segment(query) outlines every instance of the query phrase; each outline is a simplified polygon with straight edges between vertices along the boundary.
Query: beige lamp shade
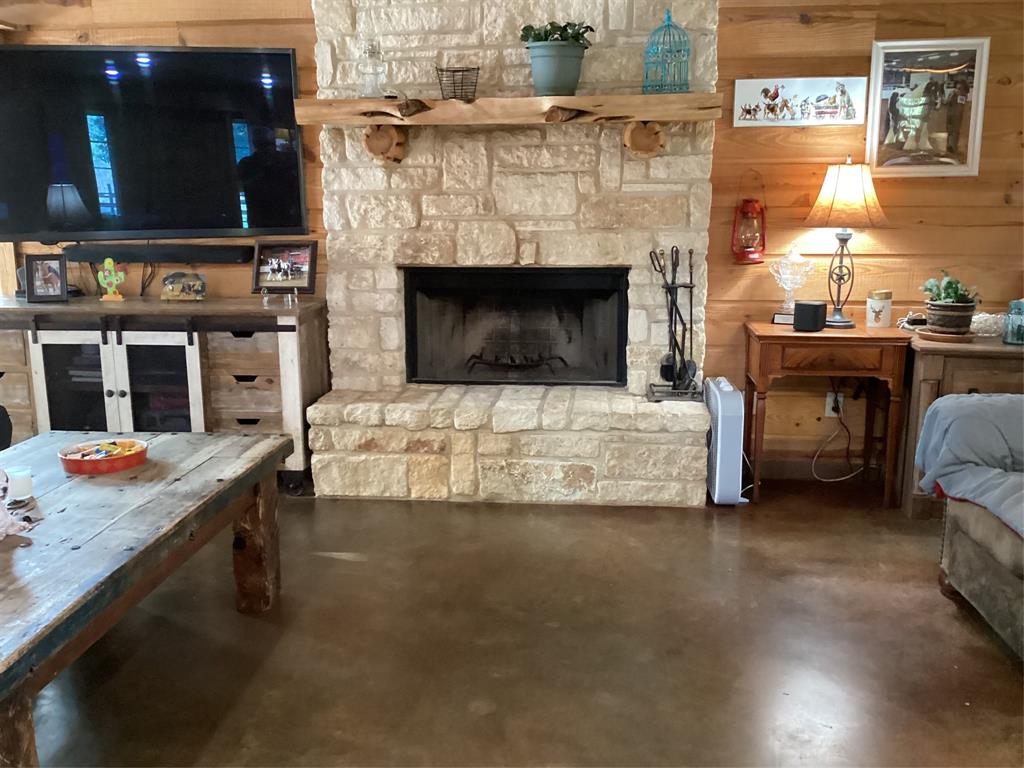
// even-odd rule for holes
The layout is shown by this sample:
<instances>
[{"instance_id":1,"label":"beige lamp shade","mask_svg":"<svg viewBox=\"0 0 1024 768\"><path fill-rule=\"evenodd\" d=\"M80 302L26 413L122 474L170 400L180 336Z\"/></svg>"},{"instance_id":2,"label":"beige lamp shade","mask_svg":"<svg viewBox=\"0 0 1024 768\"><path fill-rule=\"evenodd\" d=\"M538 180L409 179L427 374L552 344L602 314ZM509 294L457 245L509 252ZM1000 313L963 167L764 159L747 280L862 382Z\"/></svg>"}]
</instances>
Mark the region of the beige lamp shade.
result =
<instances>
[{"instance_id":1,"label":"beige lamp shade","mask_svg":"<svg viewBox=\"0 0 1024 768\"><path fill-rule=\"evenodd\" d=\"M816 202L804 222L807 227L860 229L884 227L889 224L876 195L869 166L865 164L854 164L848 159L847 163L829 166Z\"/></svg>"}]
</instances>

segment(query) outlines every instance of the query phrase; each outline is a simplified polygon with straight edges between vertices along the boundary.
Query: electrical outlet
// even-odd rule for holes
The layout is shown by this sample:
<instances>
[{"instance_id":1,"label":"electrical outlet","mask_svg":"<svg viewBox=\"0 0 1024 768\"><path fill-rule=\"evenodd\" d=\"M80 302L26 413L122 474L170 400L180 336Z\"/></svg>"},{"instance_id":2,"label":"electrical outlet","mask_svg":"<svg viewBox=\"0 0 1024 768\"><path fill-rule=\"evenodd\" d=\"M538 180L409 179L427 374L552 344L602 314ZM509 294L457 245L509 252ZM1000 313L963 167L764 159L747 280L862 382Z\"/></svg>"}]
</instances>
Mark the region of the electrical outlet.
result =
<instances>
[{"instance_id":1,"label":"electrical outlet","mask_svg":"<svg viewBox=\"0 0 1024 768\"><path fill-rule=\"evenodd\" d=\"M826 394L825 407L825 416L831 418L838 418L839 414L843 407L844 396L843 393L837 393L829 392Z\"/></svg>"}]
</instances>

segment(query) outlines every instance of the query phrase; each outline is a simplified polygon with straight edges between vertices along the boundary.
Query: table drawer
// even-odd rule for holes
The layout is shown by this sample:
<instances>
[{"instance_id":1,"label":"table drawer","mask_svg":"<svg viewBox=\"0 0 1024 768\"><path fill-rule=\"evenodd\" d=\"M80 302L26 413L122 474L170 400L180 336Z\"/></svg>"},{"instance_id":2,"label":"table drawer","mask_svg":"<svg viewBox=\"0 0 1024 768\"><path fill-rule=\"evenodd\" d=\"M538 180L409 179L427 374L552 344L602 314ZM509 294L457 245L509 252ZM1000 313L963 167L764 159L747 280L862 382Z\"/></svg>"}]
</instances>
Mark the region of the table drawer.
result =
<instances>
[{"instance_id":1,"label":"table drawer","mask_svg":"<svg viewBox=\"0 0 1024 768\"><path fill-rule=\"evenodd\" d=\"M947 358L945 362L941 394L996 393L1024 393L1024 371L1019 360L1009 359Z\"/></svg>"},{"instance_id":2,"label":"table drawer","mask_svg":"<svg viewBox=\"0 0 1024 768\"><path fill-rule=\"evenodd\" d=\"M279 411L275 413L248 411L222 411L211 413L207 426L209 430L217 432L268 433L279 433L283 432L282 415Z\"/></svg>"},{"instance_id":3,"label":"table drawer","mask_svg":"<svg viewBox=\"0 0 1024 768\"><path fill-rule=\"evenodd\" d=\"M7 372L0 369L0 404L8 409L17 408L31 408L31 402L28 373L21 371L15 371Z\"/></svg>"},{"instance_id":4,"label":"table drawer","mask_svg":"<svg viewBox=\"0 0 1024 768\"><path fill-rule=\"evenodd\" d=\"M280 411L281 405L280 383L276 372L260 374L248 372L224 373L220 371L212 371L210 375L210 402L213 409L221 411Z\"/></svg>"},{"instance_id":5,"label":"table drawer","mask_svg":"<svg viewBox=\"0 0 1024 768\"><path fill-rule=\"evenodd\" d=\"M802 347L798 346L785 346L782 351L781 366L783 370L802 371L817 371L824 372L837 371L852 372L857 371L868 372L881 370L883 362L883 349L877 346L847 346L824 348L820 345Z\"/></svg>"},{"instance_id":6,"label":"table drawer","mask_svg":"<svg viewBox=\"0 0 1024 768\"><path fill-rule=\"evenodd\" d=\"M36 432L33 412L29 410L14 409L9 411L9 415L12 423L12 445L23 441L33 436Z\"/></svg>"},{"instance_id":7,"label":"table drawer","mask_svg":"<svg viewBox=\"0 0 1024 768\"><path fill-rule=\"evenodd\" d=\"M24 335L23 331L10 330L0 331L0 370L5 366L27 366Z\"/></svg>"},{"instance_id":8,"label":"table drawer","mask_svg":"<svg viewBox=\"0 0 1024 768\"><path fill-rule=\"evenodd\" d=\"M210 332L206 334L207 353L211 365L223 373L277 371L280 365L277 333L263 332L237 336L229 332Z\"/></svg>"}]
</instances>

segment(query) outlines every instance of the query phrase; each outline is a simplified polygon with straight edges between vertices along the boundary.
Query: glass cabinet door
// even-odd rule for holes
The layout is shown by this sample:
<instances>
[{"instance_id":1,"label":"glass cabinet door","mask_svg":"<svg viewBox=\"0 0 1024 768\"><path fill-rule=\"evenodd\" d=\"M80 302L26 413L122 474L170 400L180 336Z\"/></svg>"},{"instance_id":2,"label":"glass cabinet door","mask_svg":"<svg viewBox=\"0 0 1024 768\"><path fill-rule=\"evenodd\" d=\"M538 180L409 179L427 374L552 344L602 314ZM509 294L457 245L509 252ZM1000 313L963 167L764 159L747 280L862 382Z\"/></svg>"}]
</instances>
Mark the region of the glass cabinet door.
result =
<instances>
[{"instance_id":1,"label":"glass cabinet door","mask_svg":"<svg viewBox=\"0 0 1024 768\"><path fill-rule=\"evenodd\" d=\"M124 430L165 432L172 431L203 431L205 427L203 417L202 388L200 379L198 341L193 335L193 344L188 344L188 334L181 332L126 332L122 333L121 343L114 346L121 425Z\"/></svg>"},{"instance_id":2,"label":"glass cabinet door","mask_svg":"<svg viewBox=\"0 0 1024 768\"><path fill-rule=\"evenodd\" d=\"M34 386L36 390L36 412L39 431L56 430L105 431L118 429L118 410L112 377L112 357L109 345L102 344L100 333L93 331L40 331L37 340L29 345Z\"/></svg>"}]
</instances>

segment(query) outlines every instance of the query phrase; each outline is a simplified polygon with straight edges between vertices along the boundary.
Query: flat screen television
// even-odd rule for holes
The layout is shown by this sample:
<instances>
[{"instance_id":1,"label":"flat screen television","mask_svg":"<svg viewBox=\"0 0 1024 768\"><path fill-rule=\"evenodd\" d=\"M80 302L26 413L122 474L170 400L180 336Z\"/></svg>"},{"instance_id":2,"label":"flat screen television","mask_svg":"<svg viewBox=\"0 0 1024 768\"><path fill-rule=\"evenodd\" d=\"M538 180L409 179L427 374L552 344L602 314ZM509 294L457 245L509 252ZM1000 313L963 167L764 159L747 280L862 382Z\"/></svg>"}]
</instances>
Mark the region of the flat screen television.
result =
<instances>
[{"instance_id":1,"label":"flat screen television","mask_svg":"<svg viewBox=\"0 0 1024 768\"><path fill-rule=\"evenodd\" d=\"M300 133L295 121L293 101L297 90L294 51L285 49L121 48L86 46L0 46L0 241L57 241L257 236L307 233Z\"/></svg>"}]
</instances>

